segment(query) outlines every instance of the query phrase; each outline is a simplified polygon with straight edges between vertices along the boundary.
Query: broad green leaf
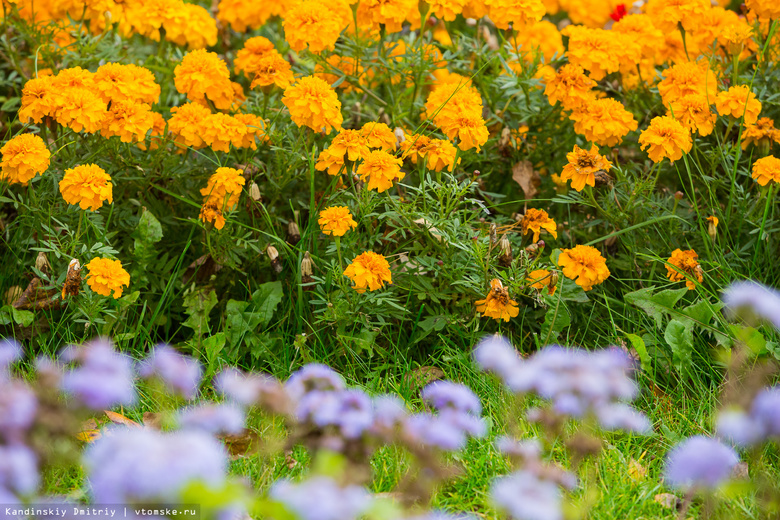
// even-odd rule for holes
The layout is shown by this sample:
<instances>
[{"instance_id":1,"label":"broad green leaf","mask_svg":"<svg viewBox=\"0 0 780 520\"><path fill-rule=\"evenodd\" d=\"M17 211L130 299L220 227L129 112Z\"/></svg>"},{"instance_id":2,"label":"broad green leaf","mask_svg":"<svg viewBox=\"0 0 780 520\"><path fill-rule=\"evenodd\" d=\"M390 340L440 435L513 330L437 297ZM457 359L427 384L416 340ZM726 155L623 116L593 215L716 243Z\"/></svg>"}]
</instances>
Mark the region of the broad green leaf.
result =
<instances>
[{"instance_id":1,"label":"broad green leaf","mask_svg":"<svg viewBox=\"0 0 780 520\"><path fill-rule=\"evenodd\" d=\"M282 301L283 295L283 290L281 281L275 281L260 285L258 290L253 293L251 298L256 307L256 311L260 316L260 326L265 327L270 321L278 305Z\"/></svg>"},{"instance_id":2,"label":"broad green leaf","mask_svg":"<svg viewBox=\"0 0 780 520\"><path fill-rule=\"evenodd\" d=\"M673 363L679 372L683 373L687 372L691 365L693 346L693 335L692 328L677 319L673 319L668 324L664 334L664 338L671 348L673 355Z\"/></svg>"},{"instance_id":3,"label":"broad green leaf","mask_svg":"<svg viewBox=\"0 0 780 520\"><path fill-rule=\"evenodd\" d=\"M183 302L188 318L182 325L194 330L196 337L202 336L208 329L209 313L217 303L217 298L216 293L213 289L206 295L205 290L200 289L189 293L184 297Z\"/></svg>"},{"instance_id":4,"label":"broad green leaf","mask_svg":"<svg viewBox=\"0 0 780 520\"><path fill-rule=\"evenodd\" d=\"M642 338L636 334L626 333L626 337L628 338L631 343L633 347L637 352L640 358L642 369L646 372L650 372L651 368L651 360L647 350L646 345Z\"/></svg>"},{"instance_id":5,"label":"broad green leaf","mask_svg":"<svg viewBox=\"0 0 780 520\"><path fill-rule=\"evenodd\" d=\"M645 311L648 315L654 319L656 326L660 329L663 325L665 314L671 314L674 306L687 292L687 288L665 290L653 295L655 285L647 288L625 294L624 297L625 301L636 306Z\"/></svg>"},{"instance_id":6,"label":"broad green leaf","mask_svg":"<svg viewBox=\"0 0 780 520\"><path fill-rule=\"evenodd\" d=\"M34 318L34 312L26 310L22 310L11 307L12 309L13 320L15 323L24 327L28 327L33 324Z\"/></svg>"}]
</instances>

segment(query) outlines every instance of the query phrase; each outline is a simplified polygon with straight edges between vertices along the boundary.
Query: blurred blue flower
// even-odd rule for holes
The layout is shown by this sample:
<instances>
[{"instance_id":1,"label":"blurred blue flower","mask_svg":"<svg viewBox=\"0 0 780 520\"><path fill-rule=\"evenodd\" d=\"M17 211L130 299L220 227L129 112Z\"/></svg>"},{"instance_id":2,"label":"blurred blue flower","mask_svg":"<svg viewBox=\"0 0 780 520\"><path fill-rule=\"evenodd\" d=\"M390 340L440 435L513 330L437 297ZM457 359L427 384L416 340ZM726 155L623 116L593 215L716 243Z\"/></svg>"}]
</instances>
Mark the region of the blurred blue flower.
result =
<instances>
[{"instance_id":1,"label":"blurred blue flower","mask_svg":"<svg viewBox=\"0 0 780 520\"><path fill-rule=\"evenodd\" d=\"M482 408L478 397L474 394L472 390L464 385L447 381L436 381L427 385L421 392L421 397L439 411L450 410L471 414L479 415Z\"/></svg>"},{"instance_id":2,"label":"blurred blue flower","mask_svg":"<svg viewBox=\"0 0 780 520\"><path fill-rule=\"evenodd\" d=\"M345 384L342 376L326 365L318 364L308 364L292 374L285 384L285 388L289 396L294 400L299 400L310 391L332 391L345 389Z\"/></svg>"},{"instance_id":3,"label":"blurred blue flower","mask_svg":"<svg viewBox=\"0 0 780 520\"><path fill-rule=\"evenodd\" d=\"M490 496L496 507L507 512L511 517L517 520L563 520L560 488L555 483L539 479L533 473L526 471L518 471L507 476L496 479L491 487Z\"/></svg>"},{"instance_id":4,"label":"blurred blue flower","mask_svg":"<svg viewBox=\"0 0 780 520\"><path fill-rule=\"evenodd\" d=\"M388 395L383 395L374 398L372 402L373 412L373 430L378 431L389 430L393 430L403 422L409 414L404 402L396 396Z\"/></svg>"},{"instance_id":5,"label":"blurred blue flower","mask_svg":"<svg viewBox=\"0 0 780 520\"><path fill-rule=\"evenodd\" d=\"M718 437L741 447L747 447L763 440L766 436L766 432L761 422L756 420L748 414L740 409L721 411L718 415L716 426L716 430Z\"/></svg>"},{"instance_id":6,"label":"blurred blue flower","mask_svg":"<svg viewBox=\"0 0 780 520\"><path fill-rule=\"evenodd\" d=\"M96 410L101 410L118 405L133 405L136 398L131 360L126 355L116 352L108 341L99 338L81 346L68 346L59 357L65 362L77 362L78 366L65 373L60 384L60 389L73 396L86 407Z\"/></svg>"},{"instance_id":7,"label":"blurred blue flower","mask_svg":"<svg viewBox=\"0 0 780 520\"><path fill-rule=\"evenodd\" d=\"M192 429L201 430L213 434L229 434L236 435L243 431L245 424L245 413L242 407L229 403L218 404L213 403L207 403L179 410L176 417L180 429Z\"/></svg>"},{"instance_id":8,"label":"blurred blue flower","mask_svg":"<svg viewBox=\"0 0 780 520\"><path fill-rule=\"evenodd\" d=\"M780 329L780 292L753 281L739 281L731 284L722 294L722 301L733 315L749 315L745 317L756 317L768 321L773 324L775 328Z\"/></svg>"},{"instance_id":9,"label":"blurred blue flower","mask_svg":"<svg viewBox=\"0 0 780 520\"><path fill-rule=\"evenodd\" d=\"M5 339L0 339L0 380L7 377L9 368L11 364L20 359L21 359L23 352L21 344L13 339L7 338Z\"/></svg>"},{"instance_id":10,"label":"blurred blue flower","mask_svg":"<svg viewBox=\"0 0 780 520\"><path fill-rule=\"evenodd\" d=\"M739 458L734 450L715 439L699 435L688 438L673 448L667 456L664 474L665 479L672 487L681 489L694 488L714 488L729 478L733 468L739 462Z\"/></svg>"},{"instance_id":11,"label":"blurred blue flower","mask_svg":"<svg viewBox=\"0 0 780 520\"><path fill-rule=\"evenodd\" d=\"M613 403L598 407L596 410L596 415L600 425L605 429L610 431L619 430L645 435L652 432L652 425L647 417L630 406L624 403Z\"/></svg>"},{"instance_id":12,"label":"blurred blue flower","mask_svg":"<svg viewBox=\"0 0 780 520\"><path fill-rule=\"evenodd\" d=\"M495 373L504 381L510 380L520 369L522 361L514 348L511 344L505 337L497 335L491 335L484 338L477 344L473 352L473 356L475 361L483 370Z\"/></svg>"},{"instance_id":13,"label":"blurred blue flower","mask_svg":"<svg viewBox=\"0 0 780 520\"><path fill-rule=\"evenodd\" d=\"M38 406L37 398L31 388L21 381L0 379L0 435L7 443L21 442L24 433L34 422Z\"/></svg>"},{"instance_id":14,"label":"blurred blue flower","mask_svg":"<svg viewBox=\"0 0 780 520\"><path fill-rule=\"evenodd\" d=\"M0 447L0 490L4 489L11 493L22 495L29 495L34 493L38 486L40 480L37 467L37 457L34 452L24 445L18 444L13 444Z\"/></svg>"},{"instance_id":15,"label":"blurred blue flower","mask_svg":"<svg viewBox=\"0 0 780 520\"><path fill-rule=\"evenodd\" d=\"M296 415L301 422L310 422L321 428L332 426L337 428L342 436L347 439L354 439L359 437L373 424L373 409L371 399L363 392L357 389L334 391L312 391L303 396L299 401L296 410Z\"/></svg>"},{"instance_id":16,"label":"blurred blue flower","mask_svg":"<svg viewBox=\"0 0 780 520\"><path fill-rule=\"evenodd\" d=\"M366 490L358 486L351 486L341 487L332 480L326 477L315 477L298 483L294 483L288 480L279 480L272 485L269 494L271 498L281 503L300 520L350 520L357 519L372 503L372 497Z\"/></svg>"},{"instance_id":17,"label":"blurred blue flower","mask_svg":"<svg viewBox=\"0 0 780 520\"><path fill-rule=\"evenodd\" d=\"M259 403L264 394L271 392L276 394L281 384L275 379L269 376L254 373L246 374L234 368L227 368L218 374L214 380L214 386L216 390L224 396L245 406L252 406Z\"/></svg>"},{"instance_id":18,"label":"blurred blue flower","mask_svg":"<svg viewBox=\"0 0 780 520\"><path fill-rule=\"evenodd\" d=\"M197 392L200 382L202 369L199 362L192 357L183 355L168 345L157 345L144 361L139 364L139 375L145 378L159 377L170 389L188 399L192 399Z\"/></svg>"},{"instance_id":19,"label":"blurred blue flower","mask_svg":"<svg viewBox=\"0 0 780 520\"><path fill-rule=\"evenodd\" d=\"M762 389L755 398L752 404L750 414L756 422L760 424L767 436L780 436L780 388L776 387Z\"/></svg>"}]
</instances>

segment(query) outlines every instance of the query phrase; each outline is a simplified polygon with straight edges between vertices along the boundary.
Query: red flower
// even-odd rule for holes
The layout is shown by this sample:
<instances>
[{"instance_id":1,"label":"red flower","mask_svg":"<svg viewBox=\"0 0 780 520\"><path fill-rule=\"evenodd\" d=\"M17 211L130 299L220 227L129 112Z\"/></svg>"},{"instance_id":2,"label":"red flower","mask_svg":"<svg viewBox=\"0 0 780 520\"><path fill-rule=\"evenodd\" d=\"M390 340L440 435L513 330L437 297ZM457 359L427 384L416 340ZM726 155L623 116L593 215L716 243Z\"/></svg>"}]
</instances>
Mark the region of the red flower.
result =
<instances>
[{"instance_id":1,"label":"red flower","mask_svg":"<svg viewBox=\"0 0 780 520\"><path fill-rule=\"evenodd\" d=\"M618 4L615 9L610 15L611 18L616 22L620 20L627 14L625 4Z\"/></svg>"}]
</instances>

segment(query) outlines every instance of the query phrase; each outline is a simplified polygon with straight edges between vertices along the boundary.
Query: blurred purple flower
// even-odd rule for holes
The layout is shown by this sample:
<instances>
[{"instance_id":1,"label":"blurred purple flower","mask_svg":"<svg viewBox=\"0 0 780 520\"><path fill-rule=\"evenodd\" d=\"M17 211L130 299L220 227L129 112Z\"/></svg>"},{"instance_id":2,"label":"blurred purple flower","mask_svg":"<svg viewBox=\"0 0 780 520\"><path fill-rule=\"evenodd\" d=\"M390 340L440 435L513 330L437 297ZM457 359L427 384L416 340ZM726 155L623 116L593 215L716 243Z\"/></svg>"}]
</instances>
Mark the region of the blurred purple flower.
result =
<instances>
[{"instance_id":1,"label":"blurred purple flower","mask_svg":"<svg viewBox=\"0 0 780 520\"><path fill-rule=\"evenodd\" d=\"M739 281L731 284L722 294L722 300L732 314L737 315L746 311L761 319L766 320L773 324L775 328L780 329L780 292L753 281Z\"/></svg>"},{"instance_id":2,"label":"blurred purple flower","mask_svg":"<svg viewBox=\"0 0 780 520\"><path fill-rule=\"evenodd\" d=\"M37 458L34 452L24 445L18 444L12 444L5 446L0 446L0 490L5 489L13 493L21 495L29 495L35 492L39 483L39 476L37 466Z\"/></svg>"},{"instance_id":3,"label":"blurred purple flower","mask_svg":"<svg viewBox=\"0 0 780 520\"><path fill-rule=\"evenodd\" d=\"M485 371L493 372L499 376L502 380L507 381L519 370L523 362L512 345L504 336L492 335L484 338L478 343L473 352L473 356L476 363Z\"/></svg>"},{"instance_id":4,"label":"blurred purple flower","mask_svg":"<svg viewBox=\"0 0 780 520\"><path fill-rule=\"evenodd\" d=\"M0 339L0 380L7 375L10 365L22 357L23 352L21 344L15 340L10 338Z\"/></svg>"},{"instance_id":5,"label":"blurred purple flower","mask_svg":"<svg viewBox=\"0 0 780 520\"><path fill-rule=\"evenodd\" d=\"M136 397L133 379L132 364L129 357L115 351L109 342L99 338L81 346L70 346L65 348L60 357L65 362L77 362L78 366L65 374L61 381L60 387L62 391L72 395L86 407L96 410L100 410L119 405L133 405Z\"/></svg>"},{"instance_id":6,"label":"blurred purple flower","mask_svg":"<svg viewBox=\"0 0 780 520\"><path fill-rule=\"evenodd\" d=\"M776 387L764 388L756 397L753 402L750 414L756 422L760 424L766 435L771 436L780 436L780 388Z\"/></svg>"},{"instance_id":7,"label":"blurred purple flower","mask_svg":"<svg viewBox=\"0 0 780 520\"><path fill-rule=\"evenodd\" d=\"M87 447L83 458L95 503L113 504L138 503L175 503L179 498L179 493L186 484L196 480L212 486L218 486L224 484L228 463L227 454L222 443L204 432L183 430L167 433L141 428L116 427L104 430L103 436Z\"/></svg>"},{"instance_id":8,"label":"blurred purple flower","mask_svg":"<svg viewBox=\"0 0 780 520\"><path fill-rule=\"evenodd\" d=\"M423 399L439 411L450 410L471 414L479 415L482 408L478 397L466 386L448 381L436 381L429 384L422 390L421 395Z\"/></svg>"},{"instance_id":9,"label":"blurred purple flower","mask_svg":"<svg viewBox=\"0 0 780 520\"><path fill-rule=\"evenodd\" d=\"M269 376L254 373L246 374L234 368L227 368L221 372L215 377L214 384L215 389L223 395L245 406L250 406L258 404L264 394L271 392L276 392L281 384L275 379Z\"/></svg>"},{"instance_id":10,"label":"blurred purple flower","mask_svg":"<svg viewBox=\"0 0 780 520\"><path fill-rule=\"evenodd\" d=\"M291 375L285 385L288 395L295 401L299 400L307 393L313 391L333 391L345 389L345 384L343 378L331 368L325 365L319 364L308 364L303 367Z\"/></svg>"},{"instance_id":11,"label":"blurred purple flower","mask_svg":"<svg viewBox=\"0 0 780 520\"><path fill-rule=\"evenodd\" d=\"M339 487L333 480L326 477L315 477L298 483L294 483L288 480L279 480L272 485L269 494L271 498L281 503L300 520L350 520L358 518L371 504L372 500L371 495L363 488L356 486Z\"/></svg>"},{"instance_id":12,"label":"blurred purple flower","mask_svg":"<svg viewBox=\"0 0 780 520\"><path fill-rule=\"evenodd\" d=\"M310 422L318 427L323 428L330 426L336 427L344 438L353 439L360 437L373 423L373 410L371 399L362 391L354 389L335 391L311 391L301 398L296 409L296 415L301 422Z\"/></svg>"},{"instance_id":13,"label":"blurred purple flower","mask_svg":"<svg viewBox=\"0 0 780 520\"><path fill-rule=\"evenodd\" d=\"M561 491L555 483L539 479L533 473L526 471L519 471L507 476L496 479L492 485L490 493L492 500L498 508L504 510L513 518L517 520L562 520L561 497Z\"/></svg>"},{"instance_id":14,"label":"blurred purple flower","mask_svg":"<svg viewBox=\"0 0 780 520\"><path fill-rule=\"evenodd\" d=\"M526 460L537 460L541 457L542 451L542 447L540 443L537 439L525 440L520 441L511 437L505 436L501 436L495 439L495 447L502 453L506 455L519 456Z\"/></svg>"},{"instance_id":15,"label":"blurred purple flower","mask_svg":"<svg viewBox=\"0 0 780 520\"><path fill-rule=\"evenodd\" d=\"M235 404L225 403L221 404L209 403L180 410L177 414L177 423L181 429L188 429L201 430L211 434L230 434L235 435L243 432L246 417L243 409Z\"/></svg>"},{"instance_id":16,"label":"blurred purple flower","mask_svg":"<svg viewBox=\"0 0 780 520\"><path fill-rule=\"evenodd\" d=\"M729 477L734 466L739 462L739 458L732 448L723 444L718 440L704 436L698 435L686 439L679 444L667 455L664 473L666 481L673 487L682 489L689 488L715 488Z\"/></svg>"},{"instance_id":17,"label":"blurred purple flower","mask_svg":"<svg viewBox=\"0 0 780 520\"><path fill-rule=\"evenodd\" d=\"M619 430L645 435L652 432L652 425L647 417L630 406L624 403L614 403L599 407L596 411L596 415L600 424L604 429L612 431Z\"/></svg>"},{"instance_id":18,"label":"blurred purple flower","mask_svg":"<svg viewBox=\"0 0 780 520\"><path fill-rule=\"evenodd\" d=\"M435 447L447 451L454 451L462 449L466 444L468 438L467 433L474 436L482 436L486 428L481 418L455 412L445 414L435 415L424 413L414 414L407 419L403 428L406 440L429 447Z\"/></svg>"},{"instance_id":19,"label":"blurred purple flower","mask_svg":"<svg viewBox=\"0 0 780 520\"><path fill-rule=\"evenodd\" d=\"M199 362L192 357L183 355L168 345L158 345L139 366L139 375L145 378L159 377L170 389L188 399L193 399L199 387L201 376L201 367Z\"/></svg>"},{"instance_id":20,"label":"blurred purple flower","mask_svg":"<svg viewBox=\"0 0 780 520\"><path fill-rule=\"evenodd\" d=\"M403 401L396 396L386 395L375 397L372 402L373 410L373 430L391 430L395 428L404 421L409 414Z\"/></svg>"},{"instance_id":21,"label":"blurred purple flower","mask_svg":"<svg viewBox=\"0 0 780 520\"><path fill-rule=\"evenodd\" d=\"M741 447L747 447L763 440L766 435L763 425L745 412L737 409L738 410L725 410L720 412L717 419L716 429L718 437Z\"/></svg>"},{"instance_id":22,"label":"blurred purple flower","mask_svg":"<svg viewBox=\"0 0 780 520\"><path fill-rule=\"evenodd\" d=\"M15 442L21 442L24 433L32 424L36 415L38 404L36 396L30 387L21 381L0 379L0 437L4 438L8 443Z\"/></svg>"},{"instance_id":23,"label":"blurred purple flower","mask_svg":"<svg viewBox=\"0 0 780 520\"><path fill-rule=\"evenodd\" d=\"M434 510L423 514L410 517L406 517L402 520L477 520L477 517L473 515L463 513L453 514L442 511Z\"/></svg>"}]
</instances>

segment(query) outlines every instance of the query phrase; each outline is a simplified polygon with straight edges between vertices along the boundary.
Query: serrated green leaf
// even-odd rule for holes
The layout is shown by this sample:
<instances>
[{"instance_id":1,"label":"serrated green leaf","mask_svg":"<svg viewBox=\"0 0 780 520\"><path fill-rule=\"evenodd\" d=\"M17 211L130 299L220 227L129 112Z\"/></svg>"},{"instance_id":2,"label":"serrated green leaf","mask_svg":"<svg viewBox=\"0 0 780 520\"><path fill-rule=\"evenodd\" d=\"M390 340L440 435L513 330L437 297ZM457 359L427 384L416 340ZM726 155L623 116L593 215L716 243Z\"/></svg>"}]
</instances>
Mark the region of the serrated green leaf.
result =
<instances>
[{"instance_id":1,"label":"serrated green leaf","mask_svg":"<svg viewBox=\"0 0 780 520\"><path fill-rule=\"evenodd\" d=\"M691 365L693 348L693 336L692 327L676 319L672 319L668 324L664 333L664 338L671 348L673 355L673 364L681 374L688 371ZM690 320L687 321L692 324Z\"/></svg>"},{"instance_id":2,"label":"serrated green leaf","mask_svg":"<svg viewBox=\"0 0 780 520\"><path fill-rule=\"evenodd\" d=\"M624 297L625 301L638 307L646 312L655 321L656 325L659 329L663 326L664 316L672 313L674 305L686 294L687 288L663 290L653 295L656 286L652 286L647 288L625 294Z\"/></svg>"}]
</instances>

